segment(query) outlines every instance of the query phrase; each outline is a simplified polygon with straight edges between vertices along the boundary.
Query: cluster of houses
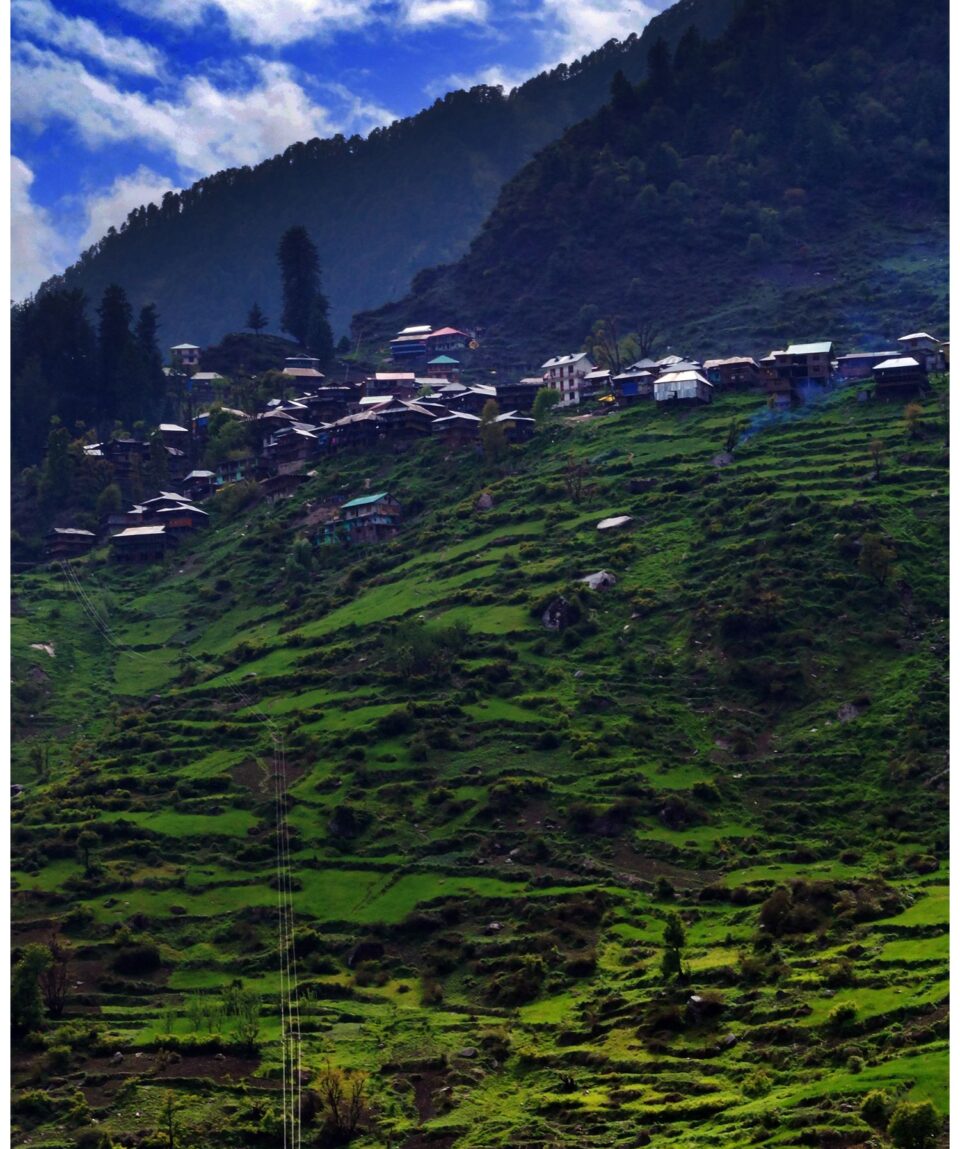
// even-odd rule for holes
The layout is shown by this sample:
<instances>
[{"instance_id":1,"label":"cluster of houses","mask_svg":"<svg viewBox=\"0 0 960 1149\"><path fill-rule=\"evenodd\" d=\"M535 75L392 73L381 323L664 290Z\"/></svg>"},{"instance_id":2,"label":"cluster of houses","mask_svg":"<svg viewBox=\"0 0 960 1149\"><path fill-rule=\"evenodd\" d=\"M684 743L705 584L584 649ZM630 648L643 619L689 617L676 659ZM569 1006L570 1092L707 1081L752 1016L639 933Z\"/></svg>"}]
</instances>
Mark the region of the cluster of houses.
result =
<instances>
[{"instance_id":1,"label":"cluster of houses","mask_svg":"<svg viewBox=\"0 0 960 1149\"><path fill-rule=\"evenodd\" d=\"M663 403L710 401L714 390L754 390L767 393L776 404L801 401L810 391L833 383L872 379L874 396L878 398L903 398L918 394L925 385L929 373L946 369L949 363L949 345L924 332L908 334L897 340L898 347L879 352L858 352L837 356L832 341L790 345L758 359L742 356L699 361L672 354L657 360L644 358L619 371L598 367L586 351L549 358L541 367L541 376L520 381L532 387L549 386L559 393L561 406L577 405L589 399L626 405L644 398Z\"/></svg>"},{"instance_id":2,"label":"cluster of houses","mask_svg":"<svg viewBox=\"0 0 960 1149\"><path fill-rule=\"evenodd\" d=\"M875 397L905 398L922 390L929 373L949 367L949 345L922 331L901 337L895 350L835 355L831 341L792 345L759 359L743 356L698 361L671 354L657 360L645 358L619 371L598 367L586 351L553 357L542 364L539 374L494 385L461 382L459 361L446 352L476 345L470 335L454 328L406 327L391 343L392 366L412 369L374 372L358 383L328 384L315 358L303 356L287 358L282 373L300 393L295 398L274 398L257 414L221 407L217 410L247 425L246 444L204 470L194 465L207 451L213 411L203 411L183 425L162 422L157 429L173 491L163 491L105 519L103 527L118 562L159 560L182 534L202 528L209 516L198 504L232 482L256 481L266 501L289 497L305 479L310 460L330 451L384 447L402 451L418 440L436 439L453 448L478 448L484 408L494 399L506 442L523 442L533 434L536 422L529 415L538 392L547 387L559 393L559 405L569 408L593 399L600 405L628 406L645 399L664 404L709 402L715 389L765 391L777 405L801 400L812 390L840 381L872 380ZM402 509L387 491L348 500L334 496L314 511L319 541L355 544L385 541L397 533ZM84 446L86 454L108 460L120 489L132 492L158 442L123 436ZM67 559L89 551L98 541L93 531L57 526L47 536L47 556ZM177 367L198 367L200 349L188 343L170 349Z\"/></svg>"}]
</instances>

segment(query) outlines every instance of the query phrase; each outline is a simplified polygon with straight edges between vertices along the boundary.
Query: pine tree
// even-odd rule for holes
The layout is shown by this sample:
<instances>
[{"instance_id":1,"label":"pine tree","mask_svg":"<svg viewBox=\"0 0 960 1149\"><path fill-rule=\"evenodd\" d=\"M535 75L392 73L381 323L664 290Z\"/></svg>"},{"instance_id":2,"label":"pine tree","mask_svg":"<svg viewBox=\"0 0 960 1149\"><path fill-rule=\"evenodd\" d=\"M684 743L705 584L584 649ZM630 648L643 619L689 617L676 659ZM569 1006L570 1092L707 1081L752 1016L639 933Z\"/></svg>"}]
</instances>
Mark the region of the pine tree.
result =
<instances>
[{"instance_id":1,"label":"pine tree","mask_svg":"<svg viewBox=\"0 0 960 1149\"><path fill-rule=\"evenodd\" d=\"M141 308L138 318L135 334L136 343L141 362L139 383L142 387L143 401L136 413L140 415L145 409L152 416L160 415L166 391L166 377L163 372L163 364L157 336L159 323L155 304L148 304Z\"/></svg>"},{"instance_id":2,"label":"pine tree","mask_svg":"<svg viewBox=\"0 0 960 1149\"><path fill-rule=\"evenodd\" d=\"M278 261L280 265L283 295L282 330L289 333L302 345L307 345L314 299L319 292L320 280L318 253L306 229L298 225L287 230L282 237L278 249Z\"/></svg>"},{"instance_id":3,"label":"pine tree","mask_svg":"<svg viewBox=\"0 0 960 1149\"><path fill-rule=\"evenodd\" d=\"M334 362L334 343L332 330L328 318L329 304L325 296L318 290L314 297L311 307L310 319L306 342L309 352L320 361L321 369L328 369Z\"/></svg>"},{"instance_id":4,"label":"pine tree","mask_svg":"<svg viewBox=\"0 0 960 1149\"><path fill-rule=\"evenodd\" d=\"M264 330L267 326L269 321L257 302L254 302L248 313L245 326L252 331L259 337L260 332Z\"/></svg>"},{"instance_id":5,"label":"pine tree","mask_svg":"<svg viewBox=\"0 0 960 1149\"><path fill-rule=\"evenodd\" d=\"M99 394L98 413L100 417L118 415L122 405L125 372L128 368L132 339L130 327L132 319L132 310L123 289L112 283L105 291L97 311L99 318L97 333L99 348Z\"/></svg>"}]
</instances>

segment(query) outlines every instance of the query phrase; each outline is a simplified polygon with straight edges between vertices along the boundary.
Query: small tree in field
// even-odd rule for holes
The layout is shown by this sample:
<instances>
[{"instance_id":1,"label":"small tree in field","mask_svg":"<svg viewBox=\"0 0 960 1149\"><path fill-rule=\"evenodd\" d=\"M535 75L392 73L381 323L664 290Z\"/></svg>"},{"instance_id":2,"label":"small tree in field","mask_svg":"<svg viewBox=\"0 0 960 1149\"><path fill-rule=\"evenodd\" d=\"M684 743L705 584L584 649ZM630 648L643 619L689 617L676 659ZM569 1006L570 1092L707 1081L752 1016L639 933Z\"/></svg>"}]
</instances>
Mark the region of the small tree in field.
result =
<instances>
[{"instance_id":1,"label":"small tree in field","mask_svg":"<svg viewBox=\"0 0 960 1149\"><path fill-rule=\"evenodd\" d=\"M661 963L661 972L665 978L677 977L683 973L682 960L682 949L685 943L685 933L682 922L678 914L672 913L667 917L664 930L663 939L665 948Z\"/></svg>"},{"instance_id":2,"label":"small tree in field","mask_svg":"<svg viewBox=\"0 0 960 1149\"><path fill-rule=\"evenodd\" d=\"M887 1131L894 1145L899 1149L934 1149L941 1127L941 1121L932 1103L928 1100L921 1102L901 1102L894 1111L888 1124Z\"/></svg>"},{"instance_id":3,"label":"small tree in field","mask_svg":"<svg viewBox=\"0 0 960 1149\"><path fill-rule=\"evenodd\" d=\"M922 422L923 410L920 404L914 403L909 403L904 410L904 418L906 426L908 439L913 440L919 438L922 430Z\"/></svg>"},{"instance_id":4,"label":"small tree in field","mask_svg":"<svg viewBox=\"0 0 960 1149\"><path fill-rule=\"evenodd\" d=\"M538 426L544 425L550 414L560 401L560 393L551 387L543 387L538 390L533 402L532 414Z\"/></svg>"},{"instance_id":5,"label":"small tree in field","mask_svg":"<svg viewBox=\"0 0 960 1149\"><path fill-rule=\"evenodd\" d=\"M40 975L49 967L52 960L49 949L43 945L32 943L24 947L21 957L13 969L11 980L10 1010L12 1027L16 1034L22 1035L38 1028L43 1022L43 1004L39 982Z\"/></svg>"},{"instance_id":6,"label":"small tree in field","mask_svg":"<svg viewBox=\"0 0 960 1149\"><path fill-rule=\"evenodd\" d=\"M485 456L489 462L495 463L502 459L507 449L507 443L504 424L497 421L500 414L499 406L494 399L489 399L483 407L479 429L479 433Z\"/></svg>"},{"instance_id":7,"label":"small tree in field","mask_svg":"<svg viewBox=\"0 0 960 1149\"><path fill-rule=\"evenodd\" d=\"M38 982L44 1004L50 1016L57 1018L61 1016L65 1005L69 962L72 955L70 946L54 932L46 944L50 955L50 964L40 972Z\"/></svg>"},{"instance_id":8,"label":"small tree in field","mask_svg":"<svg viewBox=\"0 0 960 1149\"><path fill-rule=\"evenodd\" d=\"M889 577L891 568L895 553L891 548L885 545L881 536L873 532L863 535L858 565L861 572L880 586L885 585Z\"/></svg>"},{"instance_id":9,"label":"small tree in field","mask_svg":"<svg viewBox=\"0 0 960 1149\"><path fill-rule=\"evenodd\" d=\"M92 864L91 856L94 849L100 845L100 837L96 832L90 829L84 829L79 834L77 840L78 851L80 852L85 870L88 874L91 872Z\"/></svg>"},{"instance_id":10,"label":"small tree in field","mask_svg":"<svg viewBox=\"0 0 960 1149\"><path fill-rule=\"evenodd\" d=\"M873 475L874 481L879 481L881 474L881 466L884 447L883 441L879 439L873 439L869 446L869 452L874 465Z\"/></svg>"},{"instance_id":11,"label":"small tree in field","mask_svg":"<svg viewBox=\"0 0 960 1149\"><path fill-rule=\"evenodd\" d=\"M366 1082L366 1075L360 1072L348 1072L332 1066L328 1063L313 1086L323 1102L325 1113L325 1121L329 1142L333 1144L347 1144L356 1135L363 1113Z\"/></svg>"}]
</instances>

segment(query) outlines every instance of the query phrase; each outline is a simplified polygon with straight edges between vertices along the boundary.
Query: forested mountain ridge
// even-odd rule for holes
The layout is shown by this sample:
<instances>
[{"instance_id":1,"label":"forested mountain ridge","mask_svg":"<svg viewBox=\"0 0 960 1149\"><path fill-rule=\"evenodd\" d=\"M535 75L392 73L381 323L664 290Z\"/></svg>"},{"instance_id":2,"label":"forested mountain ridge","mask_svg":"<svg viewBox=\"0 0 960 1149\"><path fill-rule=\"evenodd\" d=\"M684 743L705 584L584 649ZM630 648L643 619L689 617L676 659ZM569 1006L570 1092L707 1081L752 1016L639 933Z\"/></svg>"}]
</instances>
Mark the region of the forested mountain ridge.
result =
<instances>
[{"instance_id":1,"label":"forested mountain ridge","mask_svg":"<svg viewBox=\"0 0 960 1149\"><path fill-rule=\"evenodd\" d=\"M947 7L943 0L923 0L906 8L890 0L867 4L852 0L811 7L796 0L748 0L715 44L688 35L673 54L659 48L640 87L618 80L609 104L535 157L507 186L468 253L454 265L422 271L406 299L355 319L354 331L372 346L406 323L453 314L460 323L482 328L489 365L534 365L551 353L579 346L597 319L620 315L626 328L642 321L691 354L766 351L790 339L829 337L851 346L884 346L907 329L944 329L947 319Z\"/></svg>"},{"instance_id":2,"label":"forested mountain ridge","mask_svg":"<svg viewBox=\"0 0 960 1149\"><path fill-rule=\"evenodd\" d=\"M51 284L82 288L89 301L97 301L110 283L123 285L134 307L155 303L165 339L207 344L238 328L251 303L257 299L278 329L280 310L275 254L280 235L293 224L304 224L318 245L335 333L343 333L352 314L404 293L418 269L458 257L496 201L501 186L535 151L602 105L616 69L637 80L643 74L649 45L660 36L674 44L690 24L715 35L728 21L734 0L685 0L653 19L643 33L612 42L576 62L537 76L510 93L486 86L450 93L420 113L362 137L307 140L258 165L223 171L131 213L122 228L105 236Z\"/></svg>"}]
</instances>

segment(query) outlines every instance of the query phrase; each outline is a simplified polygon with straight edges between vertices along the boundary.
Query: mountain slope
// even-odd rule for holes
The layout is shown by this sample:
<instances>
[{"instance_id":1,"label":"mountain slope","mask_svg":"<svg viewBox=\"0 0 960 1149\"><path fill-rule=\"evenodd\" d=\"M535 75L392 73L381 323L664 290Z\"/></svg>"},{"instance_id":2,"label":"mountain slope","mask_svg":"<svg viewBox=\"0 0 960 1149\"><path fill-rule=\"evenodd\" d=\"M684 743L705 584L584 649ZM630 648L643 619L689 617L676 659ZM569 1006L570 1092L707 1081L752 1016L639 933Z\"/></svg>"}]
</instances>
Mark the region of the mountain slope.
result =
<instances>
[{"instance_id":1,"label":"mountain slope","mask_svg":"<svg viewBox=\"0 0 960 1149\"><path fill-rule=\"evenodd\" d=\"M360 138L306 141L255 167L228 170L202 180L184 192L132 213L119 233L106 236L63 275L66 286L82 288L95 305L108 283L122 284L135 308L152 301L158 307L164 339L207 344L238 328L256 299L276 326L280 315L280 288L275 253L280 236L292 223L307 226L318 248L335 331L343 332L352 313L403 293L419 268L459 256L493 205L501 186L536 150L604 103L612 75L619 67L634 79L642 76L649 47L660 36L674 44L691 23L714 35L727 21L734 0L685 0L651 21L641 36L612 42L574 64L540 75L508 95L487 86L449 94L421 113Z\"/></svg>"},{"instance_id":2,"label":"mountain slope","mask_svg":"<svg viewBox=\"0 0 960 1149\"><path fill-rule=\"evenodd\" d=\"M707 46L690 39L637 90L622 85L611 103L537 156L508 185L469 251L457 264L420 273L413 292L394 305L355 318L354 331L375 346L403 324L448 315L485 331L483 342L491 366L532 366L551 353L579 346L596 318L620 315L626 331L636 324L659 327L665 341L691 354L762 353L787 341L830 337L850 347L886 346L906 329L944 330L947 320L947 7L943 0L925 0L906 9L891 0L872 6L849 0L813 7L794 0L749 0L719 42Z\"/></svg>"},{"instance_id":3,"label":"mountain slope","mask_svg":"<svg viewBox=\"0 0 960 1149\"><path fill-rule=\"evenodd\" d=\"M47 937L55 921L76 949L64 1017L14 1045L14 1121L35 1144L94 1144L98 1134L149 1144L172 1112L180 1143L229 1148L280 1144L281 1086L278 999L285 975L277 945L277 818L289 829L304 1075L321 1084L326 1067L366 1073L360 1147L487 1149L494 1146L828 1146L877 1140L858 1108L870 1090L947 1109L946 811L945 806L947 517L944 380L909 429L897 405L858 403L855 387L746 436L726 468L712 463L732 421L760 428L762 396L724 395L704 409L666 412L648 404L589 422L558 421L496 468L431 443L402 457L378 453L330 457L292 501L238 512L214 503L212 531L186 543L167 567L118 571L98 552L67 570L37 570L13 578L14 775L27 789L13 807L15 949ZM302 545L322 495L391 489L406 508L396 541L358 553ZM680 977L670 973L664 936L672 913L681 915ZM541 611L560 594L572 605L565 631L545 631ZM595 523L614 512L634 516L634 533L601 534ZM617 576L614 588L591 593L575 580L602 568ZM876 541L896 554L885 572L859 558ZM241 1029L238 992L256 1001L256 1033ZM336 1140L318 1112L304 1139ZM483 489L495 506L476 510Z\"/></svg>"}]
</instances>

